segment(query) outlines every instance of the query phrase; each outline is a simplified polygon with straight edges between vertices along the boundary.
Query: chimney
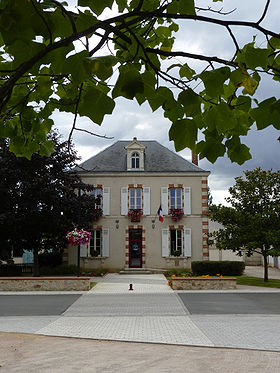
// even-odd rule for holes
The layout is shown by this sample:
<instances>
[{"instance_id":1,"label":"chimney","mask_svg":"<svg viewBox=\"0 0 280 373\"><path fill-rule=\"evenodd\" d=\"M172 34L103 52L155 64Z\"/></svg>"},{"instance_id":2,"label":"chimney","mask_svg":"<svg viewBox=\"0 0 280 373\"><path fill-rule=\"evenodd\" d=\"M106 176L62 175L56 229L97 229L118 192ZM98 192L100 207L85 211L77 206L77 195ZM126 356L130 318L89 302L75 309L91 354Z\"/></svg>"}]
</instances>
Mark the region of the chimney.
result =
<instances>
[{"instance_id":1,"label":"chimney","mask_svg":"<svg viewBox=\"0 0 280 373\"><path fill-rule=\"evenodd\" d=\"M198 166L198 155L194 153L193 149L192 151L192 163Z\"/></svg>"}]
</instances>

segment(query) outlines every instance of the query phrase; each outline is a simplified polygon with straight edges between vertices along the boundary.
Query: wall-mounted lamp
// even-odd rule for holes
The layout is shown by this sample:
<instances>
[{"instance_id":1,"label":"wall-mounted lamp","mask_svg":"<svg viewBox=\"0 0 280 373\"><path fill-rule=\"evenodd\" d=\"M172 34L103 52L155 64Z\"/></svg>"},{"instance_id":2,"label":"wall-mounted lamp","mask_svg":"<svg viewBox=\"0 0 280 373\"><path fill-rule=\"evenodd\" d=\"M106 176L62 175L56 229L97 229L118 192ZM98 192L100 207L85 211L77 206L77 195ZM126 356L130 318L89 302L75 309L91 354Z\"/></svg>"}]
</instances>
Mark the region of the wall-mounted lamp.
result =
<instances>
[{"instance_id":1,"label":"wall-mounted lamp","mask_svg":"<svg viewBox=\"0 0 280 373\"><path fill-rule=\"evenodd\" d=\"M116 225L116 229L120 228L119 227L119 220L115 220Z\"/></svg>"},{"instance_id":2,"label":"wall-mounted lamp","mask_svg":"<svg viewBox=\"0 0 280 373\"><path fill-rule=\"evenodd\" d=\"M152 219L152 227L154 230L155 226L155 219Z\"/></svg>"}]
</instances>

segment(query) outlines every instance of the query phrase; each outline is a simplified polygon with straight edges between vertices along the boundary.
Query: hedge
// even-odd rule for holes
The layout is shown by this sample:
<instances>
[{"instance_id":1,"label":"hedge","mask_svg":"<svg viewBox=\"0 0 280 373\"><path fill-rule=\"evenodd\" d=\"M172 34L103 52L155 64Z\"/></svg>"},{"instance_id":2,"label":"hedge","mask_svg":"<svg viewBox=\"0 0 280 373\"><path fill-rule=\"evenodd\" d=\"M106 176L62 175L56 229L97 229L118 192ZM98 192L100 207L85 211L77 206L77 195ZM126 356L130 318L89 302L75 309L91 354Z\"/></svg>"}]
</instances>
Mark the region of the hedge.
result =
<instances>
[{"instance_id":1,"label":"hedge","mask_svg":"<svg viewBox=\"0 0 280 373\"><path fill-rule=\"evenodd\" d=\"M192 262L192 272L196 275L208 275L215 276L218 274L226 276L240 276L242 275L245 268L245 264L244 262L236 261L196 261Z\"/></svg>"}]
</instances>

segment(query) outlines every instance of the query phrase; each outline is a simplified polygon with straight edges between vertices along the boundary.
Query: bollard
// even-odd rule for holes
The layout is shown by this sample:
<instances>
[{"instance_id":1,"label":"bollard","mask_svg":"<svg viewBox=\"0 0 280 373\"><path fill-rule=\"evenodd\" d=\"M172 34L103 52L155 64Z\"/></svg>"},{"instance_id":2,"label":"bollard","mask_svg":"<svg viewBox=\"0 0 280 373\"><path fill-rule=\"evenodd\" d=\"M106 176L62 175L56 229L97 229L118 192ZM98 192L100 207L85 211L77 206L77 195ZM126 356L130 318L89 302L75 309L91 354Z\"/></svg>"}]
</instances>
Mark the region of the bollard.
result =
<instances>
[{"instance_id":1,"label":"bollard","mask_svg":"<svg viewBox=\"0 0 280 373\"><path fill-rule=\"evenodd\" d=\"M133 289L133 284L129 284L129 291L132 291Z\"/></svg>"}]
</instances>

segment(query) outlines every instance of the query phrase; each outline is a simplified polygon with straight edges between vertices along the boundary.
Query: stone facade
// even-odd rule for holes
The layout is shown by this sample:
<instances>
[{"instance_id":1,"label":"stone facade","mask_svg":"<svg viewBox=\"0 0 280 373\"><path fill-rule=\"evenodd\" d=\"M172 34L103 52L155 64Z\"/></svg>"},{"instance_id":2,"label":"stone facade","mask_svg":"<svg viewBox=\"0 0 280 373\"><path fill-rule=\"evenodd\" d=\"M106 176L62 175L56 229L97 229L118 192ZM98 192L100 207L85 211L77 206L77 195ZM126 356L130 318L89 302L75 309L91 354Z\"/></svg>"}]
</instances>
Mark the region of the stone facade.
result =
<instances>
[{"instance_id":1,"label":"stone facade","mask_svg":"<svg viewBox=\"0 0 280 373\"><path fill-rule=\"evenodd\" d=\"M178 277L176 278L172 278L172 288L175 290L217 290L232 289L236 289L236 278L214 278L216 277L211 278L197 277Z\"/></svg>"},{"instance_id":2,"label":"stone facade","mask_svg":"<svg viewBox=\"0 0 280 373\"><path fill-rule=\"evenodd\" d=\"M86 291L90 290L90 277L60 277L56 278L42 277L37 278L33 277L0 277L0 291Z\"/></svg>"}]
</instances>

